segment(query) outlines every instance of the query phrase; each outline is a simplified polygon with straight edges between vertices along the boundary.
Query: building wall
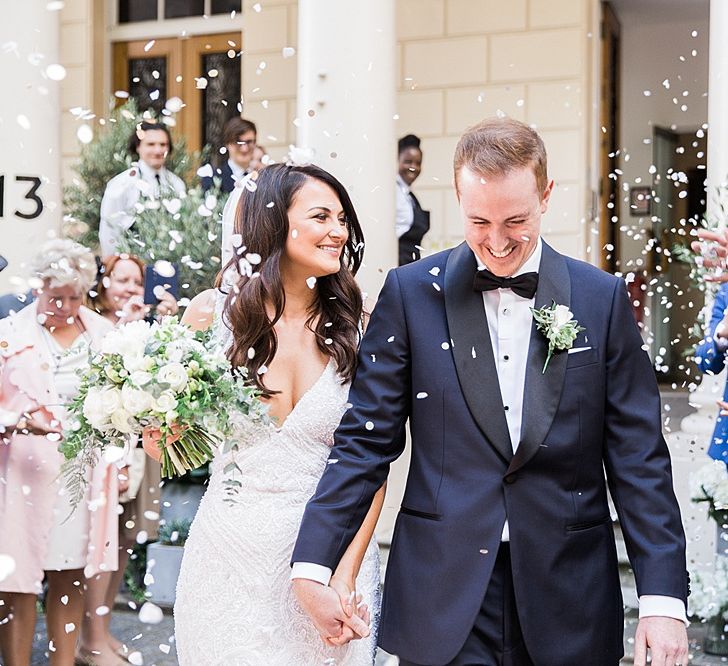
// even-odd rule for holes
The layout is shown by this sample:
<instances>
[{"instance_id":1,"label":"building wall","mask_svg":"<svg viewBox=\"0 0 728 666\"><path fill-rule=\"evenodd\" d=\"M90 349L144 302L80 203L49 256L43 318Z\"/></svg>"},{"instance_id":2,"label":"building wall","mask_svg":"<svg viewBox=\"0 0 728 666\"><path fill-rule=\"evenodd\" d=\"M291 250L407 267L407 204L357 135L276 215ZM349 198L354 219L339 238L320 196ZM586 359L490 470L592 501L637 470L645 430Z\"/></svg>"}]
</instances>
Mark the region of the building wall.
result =
<instances>
[{"instance_id":1,"label":"building wall","mask_svg":"<svg viewBox=\"0 0 728 666\"><path fill-rule=\"evenodd\" d=\"M590 130L596 116L591 107L592 70L595 41L591 29L597 4L588 0L562 0L546 3L541 0L515 0L505 3L494 0L397 0L397 22L399 55L398 126L399 136L412 132L423 138L423 172L414 187L424 207L431 210L432 230L426 238L429 249L451 246L463 236L452 184L452 156L459 136L465 128L486 117L502 113L534 125L544 138L549 156L549 170L557 185L542 226L545 237L559 249L577 257L587 258L587 209L590 199Z\"/></svg>"}]
</instances>

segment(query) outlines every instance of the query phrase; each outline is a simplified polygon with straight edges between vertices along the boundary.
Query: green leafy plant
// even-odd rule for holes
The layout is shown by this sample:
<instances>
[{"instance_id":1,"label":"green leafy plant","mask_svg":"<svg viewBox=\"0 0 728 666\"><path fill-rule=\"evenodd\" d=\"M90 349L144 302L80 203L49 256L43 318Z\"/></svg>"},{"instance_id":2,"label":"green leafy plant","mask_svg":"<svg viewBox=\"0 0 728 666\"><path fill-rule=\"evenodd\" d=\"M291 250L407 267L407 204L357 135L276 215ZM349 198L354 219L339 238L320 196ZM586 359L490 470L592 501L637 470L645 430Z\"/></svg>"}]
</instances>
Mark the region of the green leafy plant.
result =
<instances>
[{"instance_id":1,"label":"green leafy plant","mask_svg":"<svg viewBox=\"0 0 728 666\"><path fill-rule=\"evenodd\" d=\"M188 537L191 524L191 519L183 518L185 519L177 519L167 522L159 528L158 543L165 545L184 546Z\"/></svg>"},{"instance_id":2,"label":"green leafy plant","mask_svg":"<svg viewBox=\"0 0 728 666\"><path fill-rule=\"evenodd\" d=\"M227 196L216 190L205 192L198 186L189 190L184 198L169 192L162 194L161 200L149 199L139 203L134 224L119 241L119 251L135 254L151 265L161 259L178 265L180 284L179 298L188 299L213 286L221 265L222 213Z\"/></svg>"},{"instance_id":3,"label":"green leafy plant","mask_svg":"<svg viewBox=\"0 0 728 666\"><path fill-rule=\"evenodd\" d=\"M99 121L100 128L94 140L81 146L80 161L74 166L75 174L71 183L65 187L63 200L64 218L63 233L89 247L95 248L98 244L98 235L101 202L107 183L115 176L130 167L133 158L127 151L128 140L141 120L157 121L149 112L140 113L134 101L130 99L127 103L112 110L108 118ZM195 173L191 170L199 156L188 153L184 137L175 137L174 148L167 161L167 167L184 179Z\"/></svg>"}]
</instances>

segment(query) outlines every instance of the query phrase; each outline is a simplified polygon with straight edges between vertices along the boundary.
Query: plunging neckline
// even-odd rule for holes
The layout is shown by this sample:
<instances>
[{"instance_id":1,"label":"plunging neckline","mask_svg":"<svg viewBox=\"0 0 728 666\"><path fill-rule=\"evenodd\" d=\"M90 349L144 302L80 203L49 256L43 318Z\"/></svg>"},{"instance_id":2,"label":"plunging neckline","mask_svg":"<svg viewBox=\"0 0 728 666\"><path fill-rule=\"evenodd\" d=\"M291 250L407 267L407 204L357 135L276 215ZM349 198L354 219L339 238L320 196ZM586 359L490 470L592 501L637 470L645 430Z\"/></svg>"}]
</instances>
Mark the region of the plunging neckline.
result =
<instances>
[{"instance_id":1,"label":"plunging neckline","mask_svg":"<svg viewBox=\"0 0 728 666\"><path fill-rule=\"evenodd\" d=\"M278 426L274 426L275 432L280 433L281 432L304 400L309 396L320 383L334 360L332 356L316 380L309 388L305 390L286 417Z\"/></svg>"}]
</instances>

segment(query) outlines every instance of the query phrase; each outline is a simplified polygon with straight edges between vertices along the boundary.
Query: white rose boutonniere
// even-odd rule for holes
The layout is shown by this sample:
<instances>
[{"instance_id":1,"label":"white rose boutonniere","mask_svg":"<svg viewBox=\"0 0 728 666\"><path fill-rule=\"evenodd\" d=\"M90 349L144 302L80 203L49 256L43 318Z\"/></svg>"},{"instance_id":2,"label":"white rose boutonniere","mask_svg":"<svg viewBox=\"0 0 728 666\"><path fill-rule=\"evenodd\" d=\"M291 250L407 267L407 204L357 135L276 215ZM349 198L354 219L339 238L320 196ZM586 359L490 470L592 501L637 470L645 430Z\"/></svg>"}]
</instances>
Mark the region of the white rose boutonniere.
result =
<instances>
[{"instance_id":1,"label":"white rose boutonniere","mask_svg":"<svg viewBox=\"0 0 728 666\"><path fill-rule=\"evenodd\" d=\"M573 313L565 306L552 302L552 306L545 306L539 309L531 308L532 314L537 326L537 330L545 336L549 344L547 357L542 372L545 373L549 362L555 352L567 350L571 348L579 332L584 330L573 317Z\"/></svg>"}]
</instances>

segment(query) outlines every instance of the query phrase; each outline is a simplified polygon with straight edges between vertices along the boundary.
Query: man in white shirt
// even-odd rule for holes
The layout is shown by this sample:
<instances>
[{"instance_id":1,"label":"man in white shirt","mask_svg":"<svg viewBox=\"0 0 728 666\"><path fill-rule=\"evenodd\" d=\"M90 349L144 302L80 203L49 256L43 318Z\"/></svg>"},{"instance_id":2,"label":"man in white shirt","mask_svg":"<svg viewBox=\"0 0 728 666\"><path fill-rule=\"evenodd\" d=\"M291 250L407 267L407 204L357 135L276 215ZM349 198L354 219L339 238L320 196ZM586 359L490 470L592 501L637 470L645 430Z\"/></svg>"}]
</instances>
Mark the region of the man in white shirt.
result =
<instances>
[{"instance_id":1,"label":"man in white shirt","mask_svg":"<svg viewBox=\"0 0 728 666\"><path fill-rule=\"evenodd\" d=\"M108 183L101 203L99 237L102 258L116 253L119 239L135 223L135 207L141 198L182 197L186 194L185 184L180 178L165 167L166 158L172 151L172 140L167 126L161 123L142 122L129 139L129 153L139 160L133 166L111 179Z\"/></svg>"},{"instance_id":2,"label":"man in white shirt","mask_svg":"<svg viewBox=\"0 0 728 666\"><path fill-rule=\"evenodd\" d=\"M348 396L351 405L336 433L330 461L305 512L293 556L293 589L305 610L333 637L352 635L348 620L336 620L338 595L326 585L343 552L355 535L393 461L403 452L402 429L408 420L413 441L409 477L389 552L378 645L399 656L402 666L617 666L623 653L623 608L607 485L615 501L637 585L641 613L635 640L635 665L645 666L649 647L653 664L687 666L685 538L673 490L669 454L661 430L659 391L621 279L556 252L540 238L541 217L546 211L554 183L547 178L545 147L534 129L511 119L489 119L466 131L456 149L453 169L466 240L460 245L389 273L362 342L357 373ZM539 327L536 319L550 318L551 325Z\"/></svg>"}]
</instances>

